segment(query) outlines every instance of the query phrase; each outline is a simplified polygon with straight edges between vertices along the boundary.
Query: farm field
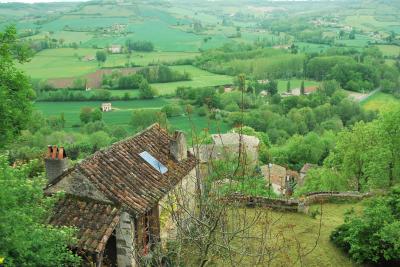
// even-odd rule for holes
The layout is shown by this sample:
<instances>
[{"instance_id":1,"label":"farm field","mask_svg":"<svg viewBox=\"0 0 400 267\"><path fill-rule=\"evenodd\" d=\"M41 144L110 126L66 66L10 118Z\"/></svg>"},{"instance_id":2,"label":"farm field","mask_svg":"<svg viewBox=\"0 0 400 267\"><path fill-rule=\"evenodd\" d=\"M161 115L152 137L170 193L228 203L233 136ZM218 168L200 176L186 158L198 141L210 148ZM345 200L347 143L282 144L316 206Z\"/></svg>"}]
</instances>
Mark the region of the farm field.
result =
<instances>
[{"instance_id":1,"label":"farm field","mask_svg":"<svg viewBox=\"0 0 400 267\"><path fill-rule=\"evenodd\" d=\"M35 102L35 109L42 111L45 116L58 116L63 112L66 120L66 128L70 128L74 125L78 125L80 121L79 116L81 107L85 107L100 108L102 101L81 101L77 102ZM157 98L152 100L142 100L120 101L112 101L114 112L103 113L104 120L109 124L117 125L121 124L125 125L129 123L130 113L135 109L141 109L145 108L150 109L158 109L172 102L162 98Z\"/></svg>"},{"instance_id":2,"label":"farm field","mask_svg":"<svg viewBox=\"0 0 400 267\"><path fill-rule=\"evenodd\" d=\"M330 47L329 45L319 44L310 43L304 42L295 42L295 45L298 46L300 52L307 53L320 53L318 52L324 51Z\"/></svg>"},{"instance_id":3,"label":"farm field","mask_svg":"<svg viewBox=\"0 0 400 267\"><path fill-rule=\"evenodd\" d=\"M128 62L133 64L136 66L146 66L150 64L167 63L172 63L179 60L188 59L193 59L200 54L197 52L138 52L133 52L128 59L127 54L108 55L106 62L104 63L104 67L110 67L123 66Z\"/></svg>"},{"instance_id":4,"label":"farm field","mask_svg":"<svg viewBox=\"0 0 400 267\"><path fill-rule=\"evenodd\" d=\"M365 109L383 112L392 110L395 106L400 106L400 99L396 98L392 95L380 92L378 92L360 103Z\"/></svg>"},{"instance_id":5,"label":"farm field","mask_svg":"<svg viewBox=\"0 0 400 267\"><path fill-rule=\"evenodd\" d=\"M95 49L85 49L81 48L77 49L67 48L60 48L58 49L50 49L44 50L38 53L28 62L19 67L26 72L26 74L35 79L43 79L67 77L77 77L94 71L98 68L98 64L96 61L86 62L79 59L87 55L93 55L97 52Z\"/></svg>"},{"instance_id":6,"label":"farm field","mask_svg":"<svg viewBox=\"0 0 400 267\"><path fill-rule=\"evenodd\" d=\"M400 23L396 22L395 20L393 21L379 21L372 15L354 15L346 17L345 22L347 24L365 31L384 30L382 29L393 27L400 26Z\"/></svg>"},{"instance_id":7,"label":"farm field","mask_svg":"<svg viewBox=\"0 0 400 267\"><path fill-rule=\"evenodd\" d=\"M104 122L111 126L121 126L125 127L129 130L134 130L134 126L130 124L132 113L135 109L155 109L159 110L167 104L176 103L175 99L156 98L151 100L111 101L113 109L113 112L106 112L102 113ZM65 129L69 131L79 131L80 118L79 117L81 108L86 107L99 108L102 102L103 101L83 101L81 102L36 102L34 106L36 110L41 111L46 117L55 116L60 116L62 112L66 121ZM200 117L195 112L192 116L191 120L186 116L181 116L169 118L168 120L172 127L189 132L194 126L197 132L207 128L213 133L217 133L219 128L223 133L229 129L226 123L210 120L206 117Z\"/></svg>"},{"instance_id":8,"label":"farm field","mask_svg":"<svg viewBox=\"0 0 400 267\"><path fill-rule=\"evenodd\" d=\"M69 77L77 77L94 71L99 68L98 62L96 60L88 62L81 59L86 56L91 56L95 57L97 49L87 48L80 48L76 49L70 48L58 48L56 49L47 49L36 54L31 61L20 66L27 74L36 79L43 79ZM138 53L134 52L131 56L130 61L136 65L142 66L146 66L153 63L169 63L178 60L195 58L199 53L174 52L160 52ZM128 59L127 59L126 55L109 55L103 67L109 67L124 66Z\"/></svg>"},{"instance_id":9,"label":"farm field","mask_svg":"<svg viewBox=\"0 0 400 267\"><path fill-rule=\"evenodd\" d=\"M287 82L289 81L280 79L281 80L277 80L278 84L278 92L281 93L286 92L287 90ZM290 82L290 87L291 89L300 88L302 80L298 79L291 79ZM304 80L304 86L306 87L319 85L319 82L316 81Z\"/></svg>"},{"instance_id":10,"label":"farm field","mask_svg":"<svg viewBox=\"0 0 400 267\"><path fill-rule=\"evenodd\" d=\"M355 39L351 40L336 40L335 43L338 44L348 46L346 47L360 48L360 49L369 44L367 43L374 40L365 35L356 34L356 35Z\"/></svg>"},{"instance_id":11,"label":"farm field","mask_svg":"<svg viewBox=\"0 0 400 267\"><path fill-rule=\"evenodd\" d=\"M176 88L181 86L188 87L197 87L216 86L230 84L234 81L232 76L215 74L209 72L195 67L190 65L184 65L182 66L172 66L171 69L176 70L182 72L188 72L191 76L192 81L184 81L165 83L156 83L151 85L156 88L157 88L160 95L166 95L175 93Z\"/></svg>"},{"instance_id":12,"label":"farm field","mask_svg":"<svg viewBox=\"0 0 400 267\"><path fill-rule=\"evenodd\" d=\"M377 45L377 46L381 52L382 52L384 56L394 56L396 57L400 55L400 46L390 45Z\"/></svg>"}]
</instances>

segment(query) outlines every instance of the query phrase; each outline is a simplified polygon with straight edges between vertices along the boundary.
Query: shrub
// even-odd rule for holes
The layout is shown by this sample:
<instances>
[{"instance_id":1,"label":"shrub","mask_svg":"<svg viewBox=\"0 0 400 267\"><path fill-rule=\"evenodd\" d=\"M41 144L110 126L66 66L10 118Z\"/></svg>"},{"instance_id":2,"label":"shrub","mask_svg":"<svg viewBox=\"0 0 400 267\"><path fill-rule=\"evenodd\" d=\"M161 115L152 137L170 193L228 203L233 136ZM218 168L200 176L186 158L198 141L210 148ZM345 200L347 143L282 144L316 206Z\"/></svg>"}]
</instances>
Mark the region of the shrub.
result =
<instances>
[{"instance_id":1,"label":"shrub","mask_svg":"<svg viewBox=\"0 0 400 267\"><path fill-rule=\"evenodd\" d=\"M131 122L134 128L140 130L145 128L151 125L152 124L157 122L163 125L165 125L167 121L165 113L158 111L160 110L148 109L138 109L133 112Z\"/></svg>"},{"instance_id":2,"label":"shrub","mask_svg":"<svg viewBox=\"0 0 400 267\"><path fill-rule=\"evenodd\" d=\"M169 104L171 105L167 105L162 108L161 111L166 114L167 117L174 117L182 115L182 109L179 105L173 104Z\"/></svg>"},{"instance_id":3,"label":"shrub","mask_svg":"<svg viewBox=\"0 0 400 267\"><path fill-rule=\"evenodd\" d=\"M207 107L203 106L199 108L198 108L197 112L199 116L202 116L203 117L207 115L208 111L207 112Z\"/></svg>"},{"instance_id":4,"label":"shrub","mask_svg":"<svg viewBox=\"0 0 400 267\"><path fill-rule=\"evenodd\" d=\"M400 187L395 187L387 197L377 197L371 200L364 209L362 214L358 215L352 210L345 215L345 222L334 230L330 237L332 242L339 247L348 252L351 258L359 263L378 263L382 265L399 264L400 254Z\"/></svg>"}]
</instances>

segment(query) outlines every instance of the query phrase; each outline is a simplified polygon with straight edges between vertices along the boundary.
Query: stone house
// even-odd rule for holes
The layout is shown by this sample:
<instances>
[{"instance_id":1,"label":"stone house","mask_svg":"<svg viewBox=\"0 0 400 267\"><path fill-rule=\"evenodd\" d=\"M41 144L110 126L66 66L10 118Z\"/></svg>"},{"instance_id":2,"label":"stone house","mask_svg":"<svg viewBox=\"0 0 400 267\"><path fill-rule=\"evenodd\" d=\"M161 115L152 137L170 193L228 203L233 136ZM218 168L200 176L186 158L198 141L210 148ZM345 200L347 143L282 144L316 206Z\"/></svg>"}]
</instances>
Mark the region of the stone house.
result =
<instances>
[{"instance_id":1,"label":"stone house","mask_svg":"<svg viewBox=\"0 0 400 267\"><path fill-rule=\"evenodd\" d=\"M309 170L316 167L316 165L315 164L307 163L305 164L304 165L300 171L300 174L299 185L303 185L307 174Z\"/></svg>"},{"instance_id":2,"label":"stone house","mask_svg":"<svg viewBox=\"0 0 400 267\"><path fill-rule=\"evenodd\" d=\"M240 146L240 142L242 143L243 153L245 153L247 157L249 165L255 166L258 164L258 160L260 140L256 137L247 135L241 135L237 133L228 133L224 134L215 134L211 135L212 140L214 145L218 147L223 150L222 154L228 155L237 154L239 151Z\"/></svg>"},{"instance_id":3,"label":"stone house","mask_svg":"<svg viewBox=\"0 0 400 267\"><path fill-rule=\"evenodd\" d=\"M301 89L299 88L295 88L291 90L289 94L288 92L282 93L282 97L283 95L290 96L300 96L301 94ZM317 91L319 87L317 86L309 86L304 88L304 95L309 95Z\"/></svg>"},{"instance_id":4,"label":"stone house","mask_svg":"<svg viewBox=\"0 0 400 267\"><path fill-rule=\"evenodd\" d=\"M96 59L95 56L91 55L87 55L83 57L82 60L83 61L87 62L94 61Z\"/></svg>"},{"instance_id":5,"label":"stone house","mask_svg":"<svg viewBox=\"0 0 400 267\"><path fill-rule=\"evenodd\" d=\"M299 179L299 174L295 171L289 170L282 166L275 164L271 164L270 166L266 165L261 166L261 170L263 174L267 184L267 186L270 181L273 189L276 194L281 195L291 195L292 191L291 185L298 183Z\"/></svg>"},{"instance_id":6,"label":"stone house","mask_svg":"<svg viewBox=\"0 0 400 267\"><path fill-rule=\"evenodd\" d=\"M224 134L215 134L211 135L212 144L201 145L193 148L191 148L191 152L195 154L201 163L206 163L212 160L217 160L226 159L230 156L235 156L239 152L240 142L240 135L237 133L228 133ZM251 164L257 165L258 161L259 146L260 142L258 138L253 136L245 135L243 133L241 143L242 141L242 148L245 153L249 159Z\"/></svg>"},{"instance_id":7,"label":"stone house","mask_svg":"<svg viewBox=\"0 0 400 267\"><path fill-rule=\"evenodd\" d=\"M122 53L122 47L123 46L114 44L112 45L109 47L108 46L108 51L113 54L118 54Z\"/></svg>"},{"instance_id":8,"label":"stone house","mask_svg":"<svg viewBox=\"0 0 400 267\"><path fill-rule=\"evenodd\" d=\"M103 150L99 151L85 159L71 168L66 169L66 156L64 148L50 147L46 160L46 168L49 181L44 193L51 195L63 191L65 196L58 202L50 219L51 224L57 226L69 226L76 227L78 231L78 242L72 249L92 260L98 266L140 266L139 259L143 256L148 255L165 234L163 227L160 223L160 216L162 201L177 187L184 184L188 191L195 191L195 158L187 149L185 135L181 132L176 132L172 137L156 123L148 128L134 136L118 142Z\"/></svg>"},{"instance_id":9,"label":"stone house","mask_svg":"<svg viewBox=\"0 0 400 267\"><path fill-rule=\"evenodd\" d=\"M107 112L112 111L112 104L110 103L102 103L101 106L101 111L103 112Z\"/></svg>"}]
</instances>

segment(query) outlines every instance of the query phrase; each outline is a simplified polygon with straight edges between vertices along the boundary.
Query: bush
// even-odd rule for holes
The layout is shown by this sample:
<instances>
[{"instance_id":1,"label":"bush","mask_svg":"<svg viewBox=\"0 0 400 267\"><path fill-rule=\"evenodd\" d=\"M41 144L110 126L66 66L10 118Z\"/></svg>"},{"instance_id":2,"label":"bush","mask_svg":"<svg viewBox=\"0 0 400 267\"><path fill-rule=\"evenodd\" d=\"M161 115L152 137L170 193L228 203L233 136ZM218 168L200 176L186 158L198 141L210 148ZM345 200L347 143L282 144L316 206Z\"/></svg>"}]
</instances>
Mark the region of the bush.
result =
<instances>
[{"instance_id":1,"label":"bush","mask_svg":"<svg viewBox=\"0 0 400 267\"><path fill-rule=\"evenodd\" d=\"M230 103L229 104L225 106L225 110L232 112L236 112L240 111L240 107L238 106L239 105L233 102L232 102Z\"/></svg>"},{"instance_id":2,"label":"bush","mask_svg":"<svg viewBox=\"0 0 400 267\"><path fill-rule=\"evenodd\" d=\"M166 114L167 117L174 117L182 115L182 109L179 105L173 104L169 104L171 105L167 105L162 108L161 111Z\"/></svg>"},{"instance_id":3,"label":"bush","mask_svg":"<svg viewBox=\"0 0 400 267\"><path fill-rule=\"evenodd\" d=\"M199 108L198 108L197 112L199 116L202 116L203 117L207 115L208 111L207 107L203 106Z\"/></svg>"},{"instance_id":4,"label":"bush","mask_svg":"<svg viewBox=\"0 0 400 267\"><path fill-rule=\"evenodd\" d=\"M81 108L80 117L80 121L85 124L89 123L90 122L102 121L102 113L99 109L88 107L83 107Z\"/></svg>"},{"instance_id":5,"label":"bush","mask_svg":"<svg viewBox=\"0 0 400 267\"><path fill-rule=\"evenodd\" d=\"M144 99L150 99L154 98L157 94L157 90L155 88L151 87L147 81L148 80L143 80L140 85L139 88L139 98Z\"/></svg>"},{"instance_id":6,"label":"bush","mask_svg":"<svg viewBox=\"0 0 400 267\"><path fill-rule=\"evenodd\" d=\"M135 110L132 114L131 122L134 128L140 130L145 128L151 125L152 124L157 122L163 125L165 125L167 121L165 113L158 111L160 110L144 109L137 109L139 110Z\"/></svg>"},{"instance_id":7,"label":"bush","mask_svg":"<svg viewBox=\"0 0 400 267\"><path fill-rule=\"evenodd\" d=\"M51 214L52 207L56 200L56 197L45 197L43 190L46 184L46 180L41 177L30 178L29 176L32 171L35 162L15 168L10 167L7 156L0 155L0 219L1 223L0 230L0 256L5 258L4 266L80 266L80 258L74 254L68 249L68 245L74 245L77 241L74 237L76 233L73 228L61 227L53 227L47 224L47 219Z\"/></svg>"},{"instance_id":8,"label":"bush","mask_svg":"<svg viewBox=\"0 0 400 267\"><path fill-rule=\"evenodd\" d=\"M339 247L348 252L352 259L359 263L378 263L382 265L393 265L400 264L400 187L395 187L387 197L377 197L371 200L364 209L362 214L358 215L353 211L348 212L345 216L345 223L334 230L330 237L332 242Z\"/></svg>"}]
</instances>

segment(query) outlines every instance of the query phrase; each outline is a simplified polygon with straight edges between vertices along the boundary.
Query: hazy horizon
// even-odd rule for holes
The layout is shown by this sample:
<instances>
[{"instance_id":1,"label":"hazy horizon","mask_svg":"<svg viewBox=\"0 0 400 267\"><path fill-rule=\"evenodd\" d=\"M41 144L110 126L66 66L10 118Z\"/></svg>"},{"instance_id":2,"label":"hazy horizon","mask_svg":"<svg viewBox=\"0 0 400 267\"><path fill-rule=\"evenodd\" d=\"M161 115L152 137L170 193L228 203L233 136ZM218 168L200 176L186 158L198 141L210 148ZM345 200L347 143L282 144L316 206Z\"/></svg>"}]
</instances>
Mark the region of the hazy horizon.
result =
<instances>
[{"instance_id":1,"label":"hazy horizon","mask_svg":"<svg viewBox=\"0 0 400 267\"><path fill-rule=\"evenodd\" d=\"M86 2L91 0L0 0L0 3L26 3L28 4L41 3L60 2Z\"/></svg>"}]
</instances>

